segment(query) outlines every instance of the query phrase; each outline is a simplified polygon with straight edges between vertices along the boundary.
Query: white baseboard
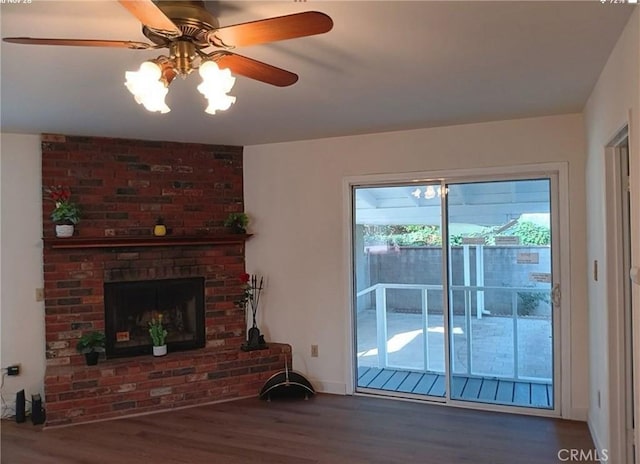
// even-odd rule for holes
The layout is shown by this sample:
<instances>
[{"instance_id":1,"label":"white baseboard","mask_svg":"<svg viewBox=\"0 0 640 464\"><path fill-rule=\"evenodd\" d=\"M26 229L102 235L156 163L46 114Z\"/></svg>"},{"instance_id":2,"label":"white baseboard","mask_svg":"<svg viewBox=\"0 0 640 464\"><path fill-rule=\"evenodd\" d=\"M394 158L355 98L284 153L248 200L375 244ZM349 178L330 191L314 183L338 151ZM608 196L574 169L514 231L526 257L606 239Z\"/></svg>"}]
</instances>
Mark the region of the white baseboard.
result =
<instances>
[{"instance_id":1,"label":"white baseboard","mask_svg":"<svg viewBox=\"0 0 640 464\"><path fill-rule=\"evenodd\" d=\"M595 447L599 456L608 456L609 452L603 445L602 441L596 432L591 420L590 421L590 417L587 421L588 428L590 432ZM609 460L603 460L601 462L605 463Z\"/></svg>"},{"instance_id":2,"label":"white baseboard","mask_svg":"<svg viewBox=\"0 0 640 464\"><path fill-rule=\"evenodd\" d=\"M6 419L11 418L15 416L15 399L11 400L5 400L5 404L1 412L1 417L2 419Z\"/></svg>"},{"instance_id":3,"label":"white baseboard","mask_svg":"<svg viewBox=\"0 0 640 464\"><path fill-rule=\"evenodd\" d=\"M588 422L588 408L571 408L569 414L571 415L568 417L565 418L567 419L573 420L577 421Z\"/></svg>"},{"instance_id":4,"label":"white baseboard","mask_svg":"<svg viewBox=\"0 0 640 464\"><path fill-rule=\"evenodd\" d=\"M318 393L325 393L342 395L346 395L346 384L338 382L331 382L323 381L316 379L310 379L310 381Z\"/></svg>"}]
</instances>

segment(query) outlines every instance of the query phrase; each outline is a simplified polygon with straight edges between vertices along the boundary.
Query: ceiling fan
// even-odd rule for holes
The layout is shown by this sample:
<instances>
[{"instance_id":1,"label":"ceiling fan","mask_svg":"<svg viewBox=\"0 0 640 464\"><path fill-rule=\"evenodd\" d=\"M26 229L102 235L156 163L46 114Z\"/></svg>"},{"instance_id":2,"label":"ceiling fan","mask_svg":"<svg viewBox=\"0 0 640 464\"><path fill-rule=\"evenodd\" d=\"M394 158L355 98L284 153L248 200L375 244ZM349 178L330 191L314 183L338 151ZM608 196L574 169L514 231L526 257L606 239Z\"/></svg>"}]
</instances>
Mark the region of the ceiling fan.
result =
<instances>
[{"instance_id":1,"label":"ceiling fan","mask_svg":"<svg viewBox=\"0 0 640 464\"><path fill-rule=\"evenodd\" d=\"M21 44L127 48L140 50L159 49L167 48L170 56L161 56L143 63L138 73L127 73L127 87L136 96L136 100L151 111L169 112L164 102L168 86L177 75L185 77L198 67L204 82L197 88L209 99L210 106L206 111L215 113L215 109L227 109L236 98L226 95L235 81L230 72L276 86L285 87L293 84L299 79L295 73L229 51L235 48L326 33L333 28L333 20L323 12L311 11L221 27L216 18L206 10L203 1L159 1L155 3L151 0L119 0L120 4L142 23L142 32L152 43L118 40L71 39L16 37L3 38L5 42ZM221 101L211 112L212 100ZM229 69L224 76L220 74L222 68Z\"/></svg>"}]
</instances>

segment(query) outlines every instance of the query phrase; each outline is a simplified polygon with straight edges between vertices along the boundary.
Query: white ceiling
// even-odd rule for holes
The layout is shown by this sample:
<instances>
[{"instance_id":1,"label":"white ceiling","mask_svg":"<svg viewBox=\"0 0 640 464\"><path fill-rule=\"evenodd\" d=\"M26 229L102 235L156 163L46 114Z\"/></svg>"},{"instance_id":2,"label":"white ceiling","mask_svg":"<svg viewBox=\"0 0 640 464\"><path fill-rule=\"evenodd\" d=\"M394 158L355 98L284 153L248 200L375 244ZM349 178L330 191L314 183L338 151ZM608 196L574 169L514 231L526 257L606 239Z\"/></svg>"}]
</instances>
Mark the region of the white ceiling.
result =
<instances>
[{"instance_id":1,"label":"white ceiling","mask_svg":"<svg viewBox=\"0 0 640 464\"><path fill-rule=\"evenodd\" d=\"M301 79L291 87L278 88L239 76L232 92L238 99L229 111L211 116L204 113L205 101L196 89L200 79L196 73L171 83L167 102L173 111L165 115L150 113L136 103L123 85L125 70L136 70L142 61L159 56L163 51L1 44L1 121L3 132L54 133L241 145L246 145L564 113L581 111L633 7L596 1L471 1L430 2L426 1L311 1L207 2L207 8L218 13L221 26L309 10L323 11L332 17L335 27L327 34L244 48L234 51L297 73ZM147 41L137 20L116 2L92 1L65 2L34 0L29 4L1 4L1 36L16 36Z\"/></svg>"}]
</instances>

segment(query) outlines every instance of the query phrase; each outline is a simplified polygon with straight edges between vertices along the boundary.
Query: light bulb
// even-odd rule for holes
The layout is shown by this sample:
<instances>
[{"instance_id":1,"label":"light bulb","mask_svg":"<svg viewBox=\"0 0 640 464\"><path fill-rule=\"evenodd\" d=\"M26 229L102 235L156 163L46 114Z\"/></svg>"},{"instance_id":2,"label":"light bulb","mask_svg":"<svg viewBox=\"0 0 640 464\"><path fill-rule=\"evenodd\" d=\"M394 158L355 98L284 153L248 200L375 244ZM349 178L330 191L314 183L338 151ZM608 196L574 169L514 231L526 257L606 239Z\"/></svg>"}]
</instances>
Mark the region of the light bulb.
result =
<instances>
[{"instance_id":1,"label":"light bulb","mask_svg":"<svg viewBox=\"0 0 640 464\"><path fill-rule=\"evenodd\" d=\"M206 113L211 114L215 114L216 110L225 111L236 101L236 97L222 94L213 98L207 98L208 102L208 106L205 110Z\"/></svg>"},{"instance_id":2,"label":"light bulb","mask_svg":"<svg viewBox=\"0 0 640 464\"><path fill-rule=\"evenodd\" d=\"M157 64L151 61L146 61L141 64L139 71L140 74L143 75L150 80L156 80L160 79L161 75L161 67Z\"/></svg>"},{"instance_id":3,"label":"light bulb","mask_svg":"<svg viewBox=\"0 0 640 464\"><path fill-rule=\"evenodd\" d=\"M164 100L168 92L166 84L160 80L162 73L161 67L155 63L150 61L146 61L141 64L139 71L135 72L125 72L126 80L125 85L129 91L133 94L136 102L143 105L148 111L155 112L166 113L170 111Z\"/></svg>"},{"instance_id":4,"label":"light bulb","mask_svg":"<svg viewBox=\"0 0 640 464\"><path fill-rule=\"evenodd\" d=\"M218 64L213 61L206 61L199 67L199 72L200 76L204 79L208 79L215 76L220 70Z\"/></svg>"},{"instance_id":5,"label":"light bulb","mask_svg":"<svg viewBox=\"0 0 640 464\"><path fill-rule=\"evenodd\" d=\"M170 109L166 104L164 100L168 92L168 88L164 86L161 82L157 81L154 85L149 87L141 102L148 111L166 113L170 111Z\"/></svg>"},{"instance_id":6,"label":"light bulb","mask_svg":"<svg viewBox=\"0 0 640 464\"><path fill-rule=\"evenodd\" d=\"M203 80L197 87L198 91L205 96L208 101L208 105L204 112L214 115L217 110L225 111L236 101L235 97L227 95L235 83L235 79L231 74L230 70L225 68L220 70L216 62L210 61L206 61L199 67L199 73Z\"/></svg>"}]
</instances>

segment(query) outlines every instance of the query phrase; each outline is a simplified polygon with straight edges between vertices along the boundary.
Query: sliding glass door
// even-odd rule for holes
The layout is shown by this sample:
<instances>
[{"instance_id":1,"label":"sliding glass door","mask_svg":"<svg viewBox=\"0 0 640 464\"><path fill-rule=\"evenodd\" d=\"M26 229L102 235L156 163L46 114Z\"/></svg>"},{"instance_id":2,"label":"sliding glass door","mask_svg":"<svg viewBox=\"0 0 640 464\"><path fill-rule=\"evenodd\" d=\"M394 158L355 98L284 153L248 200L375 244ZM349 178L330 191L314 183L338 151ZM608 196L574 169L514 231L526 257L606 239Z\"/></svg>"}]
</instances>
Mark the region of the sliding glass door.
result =
<instances>
[{"instance_id":1,"label":"sliding glass door","mask_svg":"<svg viewBox=\"0 0 640 464\"><path fill-rule=\"evenodd\" d=\"M357 390L406 397L426 396L438 401L471 401L522 407L554 409L554 336L552 291L554 254L551 249L553 186L552 177L504 180L455 182L451 180L378 186L358 186L353 188L353 217L354 307Z\"/></svg>"},{"instance_id":2,"label":"sliding glass door","mask_svg":"<svg viewBox=\"0 0 640 464\"><path fill-rule=\"evenodd\" d=\"M551 228L551 192L549 179L503 181L449 184L447 197L449 300L451 399L553 409L553 325L551 295L552 283ZM473 226L476 230L464 229Z\"/></svg>"},{"instance_id":3,"label":"sliding glass door","mask_svg":"<svg viewBox=\"0 0 640 464\"><path fill-rule=\"evenodd\" d=\"M357 188L354 193L356 207L355 214L354 240L356 297L355 314L357 329L358 387L408 394L445 397L445 326L443 306L441 207L440 185L425 185L425 192L409 185L387 187Z\"/></svg>"}]
</instances>

